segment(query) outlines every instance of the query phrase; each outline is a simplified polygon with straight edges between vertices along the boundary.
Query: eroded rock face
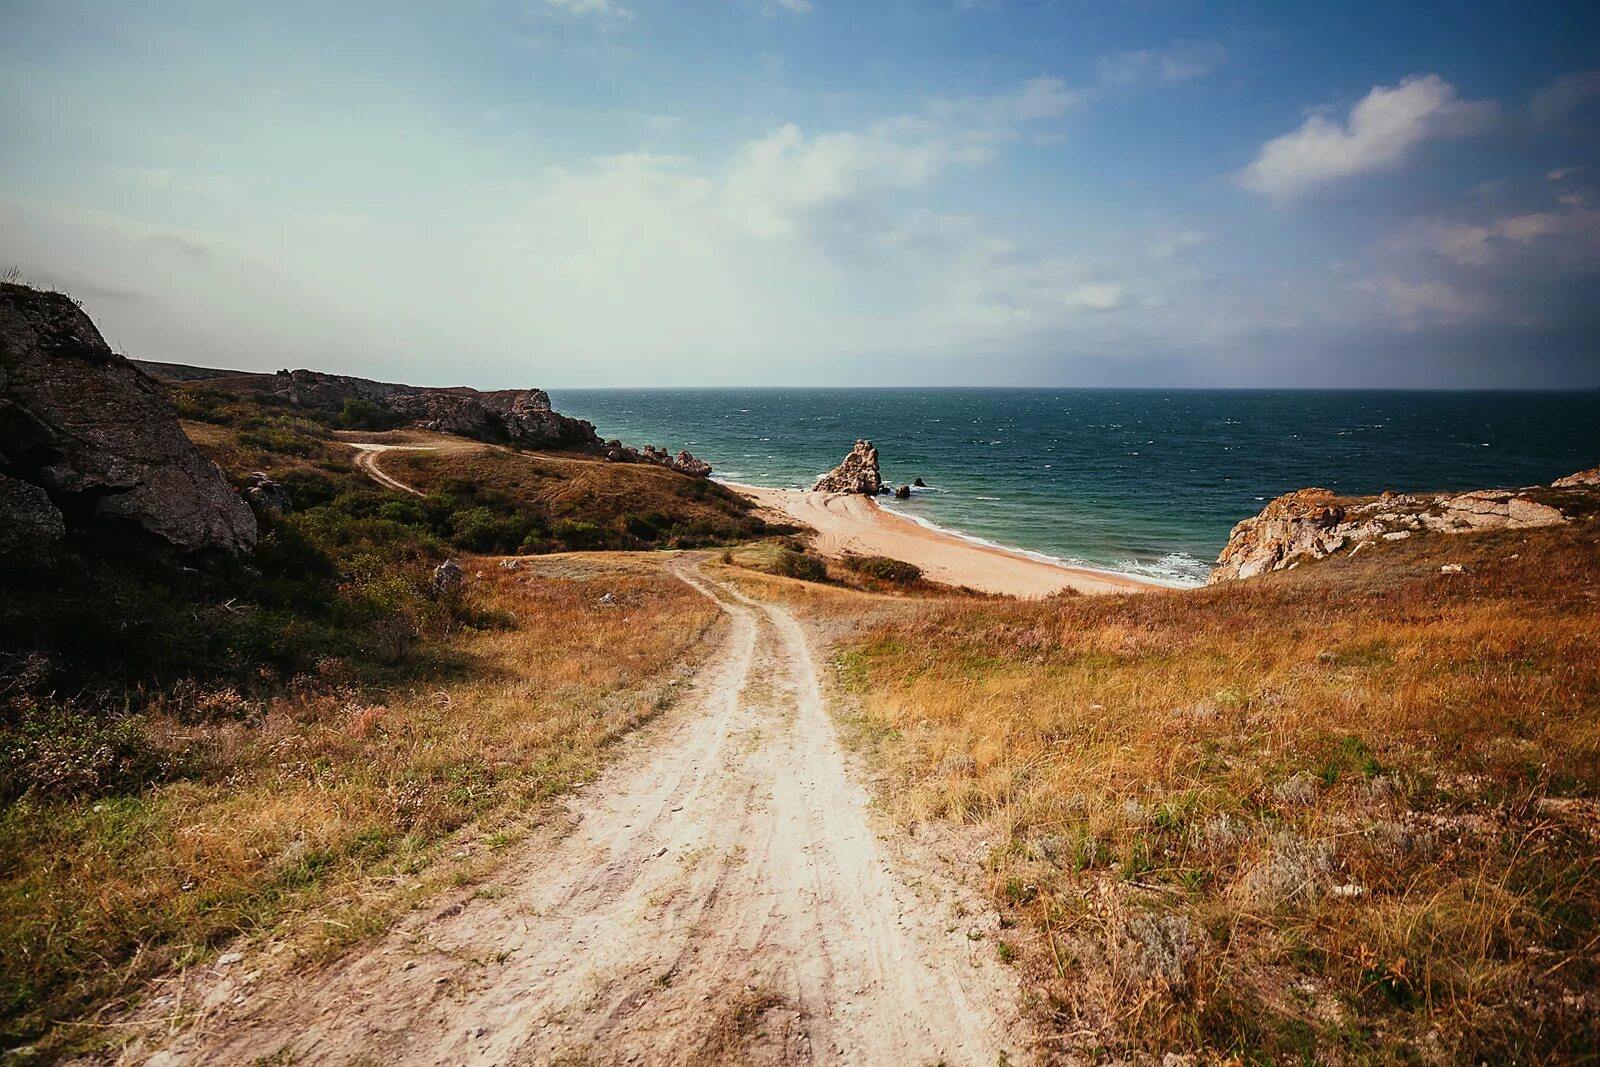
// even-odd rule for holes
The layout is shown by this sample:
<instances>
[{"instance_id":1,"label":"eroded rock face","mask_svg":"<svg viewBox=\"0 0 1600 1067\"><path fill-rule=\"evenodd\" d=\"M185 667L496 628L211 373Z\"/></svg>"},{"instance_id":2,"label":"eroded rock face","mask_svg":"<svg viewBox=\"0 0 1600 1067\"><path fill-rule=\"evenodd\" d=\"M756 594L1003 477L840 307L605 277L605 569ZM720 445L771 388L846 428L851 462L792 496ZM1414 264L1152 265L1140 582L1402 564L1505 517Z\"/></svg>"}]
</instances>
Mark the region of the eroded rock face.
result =
<instances>
[{"instance_id":1,"label":"eroded rock face","mask_svg":"<svg viewBox=\"0 0 1600 1067\"><path fill-rule=\"evenodd\" d=\"M484 392L465 387L443 388L417 387L302 369L267 375L245 375L208 383L209 387L249 394L264 394L294 406L338 412L350 401L361 401L377 412L421 428L492 443L506 443L532 448L594 448L601 444L592 424L554 412L548 395L543 389L511 389Z\"/></svg>"},{"instance_id":2,"label":"eroded rock face","mask_svg":"<svg viewBox=\"0 0 1600 1067\"><path fill-rule=\"evenodd\" d=\"M1419 533L1454 534L1478 530L1521 529L1558 525L1568 520L1558 505L1561 497L1536 488L1532 490L1485 490L1425 497L1386 492L1378 498L1341 500L1327 489L1305 489L1274 499L1259 515L1236 524L1212 572L1210 583L1249 577L1298 565L1348 549L1352 553L1380 541L1400 541ZM1589 472L1583 472L1552 484L1584 493L1600 481L1581 481ZM1544 493L1545 500L1534 499L1529 493Z\"/></svg>"},{"instance_id":3,"label":"eroded rock face","mask_svg":"<svg viewBox=\"0 0 1600 1067\"><path fill-rule=\"evenodd\" d=\"M140 530L184 553L217 550L237 555L254 549L257 531L254 516L216 467L185 437L164 389L108 347L89 317L67 296L13 284L0 284L0 472L7 479L0 489L0 521L13 537L55 538L71 528Z\"/></svg>"},{"instance_id":4,"label":"eroded rock face","mask_svg":"<svg viewBox=\"0 0 1600 1067\"><path fill-rule=\"evenodd\" d=\"M883 487L879 466L878 452L871 441L862 439L856 442L852 450L837 467L820 477L813 487L814 491L877 495Z\"/></svg>"}]
</instances>

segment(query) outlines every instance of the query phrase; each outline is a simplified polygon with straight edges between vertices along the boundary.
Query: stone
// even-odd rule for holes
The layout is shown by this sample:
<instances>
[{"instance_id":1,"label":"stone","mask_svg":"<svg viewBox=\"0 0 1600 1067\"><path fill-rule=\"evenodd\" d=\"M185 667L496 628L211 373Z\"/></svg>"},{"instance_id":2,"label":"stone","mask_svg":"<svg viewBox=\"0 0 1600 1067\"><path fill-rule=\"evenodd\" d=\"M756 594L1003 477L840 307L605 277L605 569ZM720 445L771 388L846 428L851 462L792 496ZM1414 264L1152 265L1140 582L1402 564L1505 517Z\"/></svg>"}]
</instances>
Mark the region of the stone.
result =
<instances>
[{"instance_id":1,"label":"stone","mask_svg":"<svg viewBox=\"0 0 1600 1067\"><path fill-rule=\"evenodd\" d=\"M911 487L908 485L902 485L895 490L894 496L898 499L909 499L911 495Z\"/></svg>"},{"instance_id":2,"label":"stone","mask_svg":"<svg viewBox=\"0 0 1600 1067\"><path fill-rule=\"evenodd\" d=\"M434 599L445 600L455 597L460 593L465 577L464 572L458 560L451 558L438 565L433 572L430 588Z\"/></svg>"},{"instance_id":3,"label":"stone","mask_svg":"<svg viewBox=\"0 0 1600 1067\"><path fill-rule=\"evenodd\" d=\"M883 488L879 465L878 451L869 440L861 439L856 442L852 450L839 465L816 481L813 490L820 492L847 493L877 495Z\"/></svg>"},{"instance_id":4,"label":"stone","mask_svg":"<svg viewBox=\"0 0 1600 1067\"><path fill-rule=\"evenodd\" d=\"M63 515L42 487L0 473L0 550L33 548L54 542L65 535L66 529Z\"/></svg>"},{"instance_id":5,"label":"stone","mask_svg":"<svg viewBox=\"0 0 1600 1067\"><path fill-rule=\"evenodd\" d=\"M1554 507L1525 498L1518 497L1511 500L1508 505L1510 525L1517 528L1528 528L1558 525L1566 521L1561 511Z\"/></svg>"},{"instance_id":6,"label":"stone","mask_svg":"<svg viewBox=\"0 0 1600 1067\"><path fill-rule=\"evenodd\" d=\"M916 477L913 482L912 485L918 488L925 488L928 486L922 477Z\"/></svg>"},{"instance_id":7,"label":"stone","mask_svg":"<svg viewBox=\"0 0 1600 1067\"><path fill-rule=\"evenodd\" d=\"M182 430L164 387L110 349L87 314L68 296L0 282L0 462L9 480L0 498L0 523L12 530L11 537L52 538L73 530L117 536L132 533L160 548L185 555L198 553L247 554L256 546L256 517L216 465L203 457Z\"/></svg>"},{"instance_id":8,"label":"stone","mask_svg":"<svg viewBox=\"0 0 1600 1067\"><path fill-rule=\"evenodd\" d=\"M293 510L293 499L283 486L264 472L256 471L247 476L248 484L244 492L245 499L257 515L279 515L286 514Z\"/></svg>"},{"instance_id":9,"label":"stone","mask_svg":"<svg viewBox=\"0 0 1600 1067\"><path fill-rule=\"evenodd\" d=\"M1571 475L1558 479L1551 483L1554 488L1600 487L1600 466L1592 468L1577 472Z\"/></svg>"}]
</instances>

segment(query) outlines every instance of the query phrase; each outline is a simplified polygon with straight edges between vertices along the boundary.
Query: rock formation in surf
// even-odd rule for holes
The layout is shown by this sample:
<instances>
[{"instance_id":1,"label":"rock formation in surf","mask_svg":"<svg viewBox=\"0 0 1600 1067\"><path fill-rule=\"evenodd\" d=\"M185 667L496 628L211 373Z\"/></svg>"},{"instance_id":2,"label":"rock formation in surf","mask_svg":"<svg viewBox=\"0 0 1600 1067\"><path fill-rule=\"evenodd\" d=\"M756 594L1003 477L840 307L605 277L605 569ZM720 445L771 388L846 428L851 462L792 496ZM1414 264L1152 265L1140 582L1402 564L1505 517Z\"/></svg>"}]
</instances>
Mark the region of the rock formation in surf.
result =
<instances>
[{"instance_id":1,"label":"rock formation in surf","mask_svg":"<svg viewBox=\"0 0 1600 1067\"><path fill-rule=\"evenodd\" d=\"M1344 550L1354 552L1379 542L1404 540L1416 534L1455 534L1478 530L1517 529L1556 525L1569 520L1562 510L1574 492L1590 498L1600 479L1594 472L1581 472L1544 487L1516 490L1481 490L1457 494L1411 495L1387 492L1377 498L1342 498L1324 488L1303 489L1272 500L1261 513L1235 525L1210 577L1211 584L1294 567L1304 560L1318 560Z\"/></svg>"},{"instance_id":2,"label":"rock formation in surf","mask_svg":"<svg viewBox=\"0 0 1600 1067\"><path fill-rule=\"evenodd\" d=\"M814 491L876 495L883 490L878 453L871 441L862 439L856 442L854 447L838 466L819 478L813 487Z\"/></svg>"},{"instance_id":3,"label":"rock formation in surf","mask_svg":"<svg viewBox=\"0 0 1600 1067\"><path fill-rule=\"evenodd\" d=\"M71 531L132 536L183 554L210 551L239 554L252 550L258 537L255 517L215 464L204 458L181 430L165 389L123 357L112 352L89 317L69 296L16 284L0 283L0 542L15 546L53 541Z\"/></svg>"}]
</instances>

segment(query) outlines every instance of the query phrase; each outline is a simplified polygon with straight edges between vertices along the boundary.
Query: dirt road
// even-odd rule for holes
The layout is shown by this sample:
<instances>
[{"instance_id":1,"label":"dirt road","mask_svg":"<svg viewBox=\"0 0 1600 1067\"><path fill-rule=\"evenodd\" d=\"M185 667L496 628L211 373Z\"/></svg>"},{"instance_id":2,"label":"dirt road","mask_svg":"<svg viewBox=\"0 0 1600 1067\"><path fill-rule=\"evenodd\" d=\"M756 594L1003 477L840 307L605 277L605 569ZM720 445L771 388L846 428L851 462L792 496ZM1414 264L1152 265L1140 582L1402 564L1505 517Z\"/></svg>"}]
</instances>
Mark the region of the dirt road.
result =
<instances>
[{"instance_id":1,"label":"dirt road","mask_svg":"<svg viewBox=\"0 0 1600 1067\"><path fill-rule=\"evenodd\" d=\"M800 622L784 607L756 602L702 575L686 557L673 564L680 578L719 604L731 619L726 642L677 708L570 803L576 825L563 839L532 844L494 879L505 893L467 896L406 924L328 970L274 983L225 978L201 996L218 1008L151 1063L506 1064L993 1064L1027 1062L1011 973L995 960L994 920L962 913L971 896L928 870L908 871L892 861L869 824L864 790L851 779L825 708L813 655Z\"/></svg>"},{"instance_id":2,"label":"dirt road","mask_svg":"<svg viewBox=\"0 0 1600 1067\"><path fill-rule=\"evenodd\" d=\"M354 460L354 465L374 480L387 487L419 496L425 495L413 487L389 475L380 469L377 462L378 458L383 452L396 449L434 451L433 446L415 446L343 441L357 450Z\"/></svg>"}]
</instances>

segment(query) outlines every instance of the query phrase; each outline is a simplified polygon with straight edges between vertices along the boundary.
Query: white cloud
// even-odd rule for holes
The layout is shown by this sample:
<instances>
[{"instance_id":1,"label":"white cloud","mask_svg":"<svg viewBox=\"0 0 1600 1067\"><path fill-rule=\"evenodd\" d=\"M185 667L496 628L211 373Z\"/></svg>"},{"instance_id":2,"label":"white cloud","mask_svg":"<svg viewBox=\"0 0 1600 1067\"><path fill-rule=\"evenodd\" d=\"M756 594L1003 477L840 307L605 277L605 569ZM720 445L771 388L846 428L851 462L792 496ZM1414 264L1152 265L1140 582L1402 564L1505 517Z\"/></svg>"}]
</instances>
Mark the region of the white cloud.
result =
<instances>
[{"instance_id":1,"label":"white cloud","mask_svg":"<svg viewBox=\"0 0 1600 1067\"><path fill-rule=\"evenodd\" d=\"M926 114L900 116L874 123L864 129L807 135L795 124L786 124L743 146L732 160L725 183L725 211L753 234L772 237L790 232L803 215L826 207L851 203L884 191L925 187L950 168L977 166L991 161L1001 146L1020 138L1014 126L1058 117L1074 105L1077 99L1059 79L1040 77L1004 94L932 103Z\"/></svg>"},{"instance_id":2,"label":"white cloud","mask_svg":"<svg viewBox=\"0 0 1600 1067\"><path fill-rule=\"evenodd\" d=\"M763 9L763 13L769 17L774 17L782 12L801 15L811 13L814 9L810 0L770 0Z\"/></svg>"},{"instance_id":3,"label":"white cloud","mask_svg":"<svg viewBox=\"0 0 1600 1067\"><path fill-rule=\"evenodd\" d=\"M1207 239L1206 235L1197 231L1185 230L1173 234L1156 242L1150 249L1151 255L1161 259L1174 258L1189 249L1203 244Z\"/></svg>"},{"instance_id":4,"label":"white cloud","mask_svg":"<svg viewBox=\"0 0 1600 1067\"><path fill-rule=\"evenodd\" d=\"M1353 287L1358 291L1377 296L1397 318L1404 329L1414 331L1437 325L1455 325L1491 317L1498 309L1492 298L1479 294L1465 293L1447 282L1432 280L1412 280L1390 275L1358 282Z\"/></svg>"},{"instance_id":5,"label":"white cloud","mask_svg":"<svg viewBox=\"0 0 1600 1067\"><path fill-rule=\"evenodd\" d=\"M607 18L628 19L632 17L632 12L608 0L543 0L547 7L561 12L579 15L590 15Z\"/></svg>"},{"instance_id":6,"label":"white cloud","mask_svg":"<svg viewBox=\"0 0 1600 1067\"><path fill-rule=\"evenodd\" d=\"M1582 166L1567 166L1550 170L1546 175L1546 180L1553 182L1560 182L1577 174L1584 172L1587 168Z\"/></svg>"},{"instance_id":7,"label":"white cloud","mask_svg":"<svg viewBox=\"0 0 1600 1067\"><path fill-rule=\"evenodd\" d=\"M1116 53L1101 58L1096 66L1099 80L1109 85L1126 86L1163 83L1172 84L1203 77L1226 61L1227 52L1221 45L1211 42L1181 44L1165 50L1141 50Z\"/></svg>"},{"instance_id":8,"label":"white cloud","mask_svg":"<svg viewBox=\"0 0 1600 1067\"><path fill-rule=\"evenodd\" d=\"M1315 113L1296 130L1265 142L1254 161L1238 176L1245 187L1281 201L1290 199L1313 188L1343 179L1399 167L1427 140L1467 136L1484 131L1496 121L1500 110L1493 101L1460 101L1455 88L1436 74L1408 77L1393 87L1376 87L1352 107L1345 121Z\"/></svg>"}]
</instances>

